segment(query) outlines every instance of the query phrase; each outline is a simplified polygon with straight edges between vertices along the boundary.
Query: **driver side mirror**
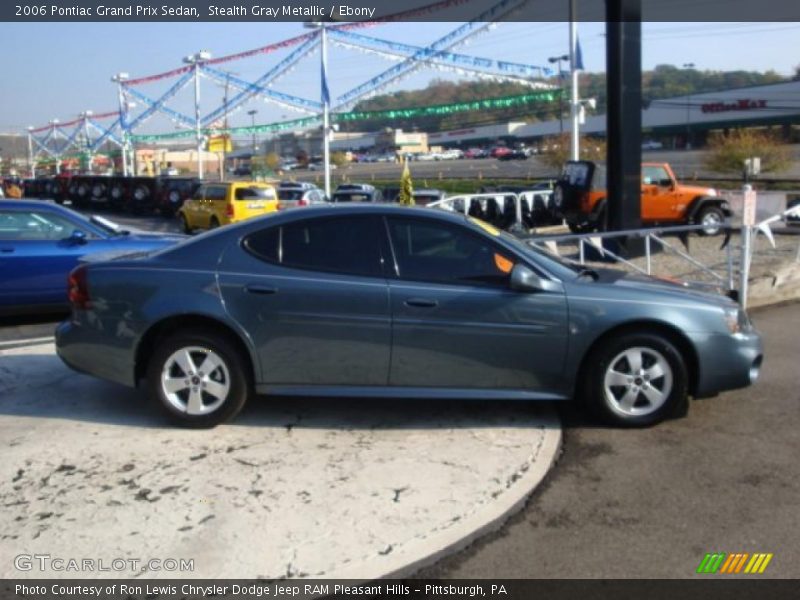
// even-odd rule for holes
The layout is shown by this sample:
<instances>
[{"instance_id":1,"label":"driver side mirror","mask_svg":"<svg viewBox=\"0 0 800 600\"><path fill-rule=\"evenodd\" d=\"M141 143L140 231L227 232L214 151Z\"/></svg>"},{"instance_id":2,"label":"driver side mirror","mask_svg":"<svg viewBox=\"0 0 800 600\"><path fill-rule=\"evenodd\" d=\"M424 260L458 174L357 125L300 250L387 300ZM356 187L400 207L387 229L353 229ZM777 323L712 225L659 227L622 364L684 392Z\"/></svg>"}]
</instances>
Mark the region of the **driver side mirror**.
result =
<instances>
[{"instance_id":1,"label":"driver side mirror","mask_svg":"<svg viewBox=\"0 0 800 600\"><path fill-rule=\"evenodd\" d=\"M556 282L541 278L528 267L522 264L518 263L512 268L510 279L510 288L515 291L530 293L552 291L560 291L560 285Z\"/></svg>"},{"instance_id":2,"label":"driver side mirror","mask_svg":"<svg viewBox=\"0 0 800 600\"><path fill-rule=\"evenodd\" d=\"M76 228L68 238L69 242L75 245L82 245L87 243L87 237L86 233Z\"/></svg>"}]
</instances>

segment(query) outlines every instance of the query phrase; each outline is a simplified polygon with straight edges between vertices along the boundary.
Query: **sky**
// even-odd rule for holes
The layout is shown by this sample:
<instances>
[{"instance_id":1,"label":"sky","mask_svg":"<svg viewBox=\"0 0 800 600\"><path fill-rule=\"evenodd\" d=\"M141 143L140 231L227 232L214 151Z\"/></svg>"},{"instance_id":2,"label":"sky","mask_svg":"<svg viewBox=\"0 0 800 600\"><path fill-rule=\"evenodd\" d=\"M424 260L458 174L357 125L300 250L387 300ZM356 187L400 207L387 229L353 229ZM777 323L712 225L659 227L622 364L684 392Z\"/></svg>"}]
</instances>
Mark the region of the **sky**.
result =
<instances>
[{"instance_id":1,"label":"sky","mask_svg":"<svg viewBox=\"0 0 800 600\"><path fill-rule=\"evenodd\" d=\"M116 86L110 82L110 76L123 70L136 78L180 67L182 57L206 48L216 57L267 45L305 32L300 23L11 23L0 23L0 43L5 50L0 70L3 92L0 96L0 133L22 133L28 125L42 126L55 117L65 122L87 109L99 113L118 109ZM644 23L643 27L643 69L662 64L694 63L700 70L774 70L783 75L792 74L800 59L792 50L800 33L800 23ZM564 23L516 23L502 23L452 50L459 53L548 67L547 58L568 52L568 25ZM395 64L382 58L332 46L329 55L330 92L334 98ZM357 31L362 34L424 47L457 27L457 23L391 23ZM315 100L320 99L319 54L311 55L274 86L276 90ZM586 71L605 71L604 23L579 23L579 34ZM247 111L257 109L256 123L267 123L305 116L255 99L229 118L232 126L251 124ZM283 52L219 65L246 80L256 79L287 54ZM459 79L459 75L426 69L386 89L390 91L421 88L434 78ZM204 113L221 104L223 89L210 81L201 80L201 103ZM189 85L169 105L186 114L192 114L193 87ZM173 131L175 127L167 118L153 117L139 132ZM155 99L167 88L167 82L140 86L136 89Z\"/></svg>"}]
</instances>

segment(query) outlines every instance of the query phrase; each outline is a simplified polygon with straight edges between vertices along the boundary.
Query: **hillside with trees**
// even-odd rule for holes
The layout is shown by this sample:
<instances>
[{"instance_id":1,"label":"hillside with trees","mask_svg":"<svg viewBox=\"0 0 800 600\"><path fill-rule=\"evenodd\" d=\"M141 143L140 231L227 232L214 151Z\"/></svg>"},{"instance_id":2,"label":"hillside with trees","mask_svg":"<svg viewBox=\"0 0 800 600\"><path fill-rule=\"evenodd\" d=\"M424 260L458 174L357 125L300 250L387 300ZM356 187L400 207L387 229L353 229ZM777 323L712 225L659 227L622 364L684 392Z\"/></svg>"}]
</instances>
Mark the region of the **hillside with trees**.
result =
<instances>
[{"instance_id":1,"label":"hillside with trees","mask_svg":"<svg viewBox=\"0 0 800 600\"><path fill-rule=\"evenodd\" d=\"M684 95L783 82L786 78L773 71L762 72L746 71L704 71L680 68L672 65L658 65L654 70L642 72L643 106L647 106L654 100ZM435 79L424 89L380 95L360 102L353 109L357 111L379 111L388 109L445 104L529 93L532 89L521 84L480 81L455 82ZM379 119L341 124L342 131L375 130L386 127L399 128L405 130L435 131L506 122L510 120L533 122L558 119L558 101L552 104L513 108L488 112L470 112L410 119ZM582 73L580 77L581 98L597 98L596 113L605 113L606 106L605 73ZM568 104L568 91L565 90L564 103ZM552 79L549 83L558 84L557 79Z\"/></svg>"}]
</instances>

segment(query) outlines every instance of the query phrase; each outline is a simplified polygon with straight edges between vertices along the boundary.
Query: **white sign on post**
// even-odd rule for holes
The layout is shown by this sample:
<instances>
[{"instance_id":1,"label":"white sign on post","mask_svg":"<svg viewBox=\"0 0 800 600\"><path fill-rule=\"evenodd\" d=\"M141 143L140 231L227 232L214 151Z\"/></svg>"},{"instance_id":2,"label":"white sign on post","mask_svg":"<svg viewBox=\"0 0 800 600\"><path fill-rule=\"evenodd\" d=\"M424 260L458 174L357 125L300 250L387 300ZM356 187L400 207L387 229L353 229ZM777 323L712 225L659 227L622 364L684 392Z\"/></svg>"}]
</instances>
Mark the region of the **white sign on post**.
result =
<instances>
[{"instance_id":1,"label":"white sign on post","mask_svg":"<svg viewBox=\"0 0 800 600\"><path fill-rule=\"evenodd\" d=\"M756 223L756 216L757 196L755 190L749 189L744 191L743 204L743 225L746 227L753 227Z\"/></svg>"}]
</instances>

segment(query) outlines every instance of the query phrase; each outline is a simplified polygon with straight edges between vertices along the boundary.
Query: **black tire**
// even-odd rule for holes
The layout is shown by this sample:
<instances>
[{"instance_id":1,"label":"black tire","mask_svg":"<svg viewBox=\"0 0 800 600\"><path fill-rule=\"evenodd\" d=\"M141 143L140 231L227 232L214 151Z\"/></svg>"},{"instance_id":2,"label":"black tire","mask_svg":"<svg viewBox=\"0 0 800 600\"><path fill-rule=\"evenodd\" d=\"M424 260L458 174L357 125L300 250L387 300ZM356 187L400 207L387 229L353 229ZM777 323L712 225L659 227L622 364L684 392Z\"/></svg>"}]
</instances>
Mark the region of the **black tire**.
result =
<instances>
[{"instance_id":1,"label":"black tire","mask_svg":"<svg viewBox=\"0 0 800 600\"><path fill-rule=\"evenodd\" d=\"M217 228L221 225L216 217L211 217L209 224L209 229L215 229Z\"/></svg>"},{"instance_id":2,"label":"black tire","mask_svg":"<svg viewBox=\"0 0 800 600\"><path fill-rule=\"evenodd\" d=\"M188 330L174 334L160 342L155 349L147 369L147 388L150 399L158 404L172 422L181 426L193 428L210 428L234 418L242 410L253 388L247 368L248 360L227 336L195 330ZM188 351L196 370L191 373L184 373L173 357L184 350ZM191 414L189 397L193 390L199 390L201 406L210 412ZM178 387L184 385L183 381L189 381L188 386L171 394L166 391L162 378L165 374L177 382ZM221 364L208 373L202 373L203 366L211 356ZM209 393L212 385L227 390L223 398L219 398Z\"/></svg>"},{"instance_id":3,"label":"black tire","mask_svg":"<svg viewBox=\"0 0 800 600\"><path fill-rule=\"evenodd\" d=\"M191 234L192 230L188 223L188 221L183 213L180 213L178 218L179 218L183 232L187 234Z\"/></svg>"},{"instance_id":4,"label":"black tire","mask_svg":"<svg viewBox=\"0 0 800 600\"><path fill-rule=\"evenodd\" d=\"M725 216L722 210L716 206L706 206L699 211L696 218L696 223L706 225L707 221L710 226L702 229L698 232L702 236L713 236L718 235L722 232L722 227L725 221Z\"/></svg>"},{"instance_id":5,"label":"black tire","mask_svg":"<svg viewBox=\"0 0 800 600\"><path fill-rule=\"evenodd\" d=\"M685 360L674 344L665 337L655 333L630 333L614 337L603 343L588 358L585 382L580 394L588 403L589 408L605 423L619 427L648 427L677 414L685 414L688 406L688 376ZM631 373L626 352L634 358L639 354L642 371ZM654 377L656 363L664 375ZM634 401L627 409L625 401L629 394ZM619 386L610 382L623 380Z\"/></svg>"},{"instance_id":6,"label":"black tire","mask_svg":"<svg viewBox=\"0 0 800 600\"><path fill-rule=\"evenodd\" d=\"M588 222L568 222L567 224L571 232L576 234L580 234L589 233L595 230L595 226Z\"/></svg>"}]
</instances>

